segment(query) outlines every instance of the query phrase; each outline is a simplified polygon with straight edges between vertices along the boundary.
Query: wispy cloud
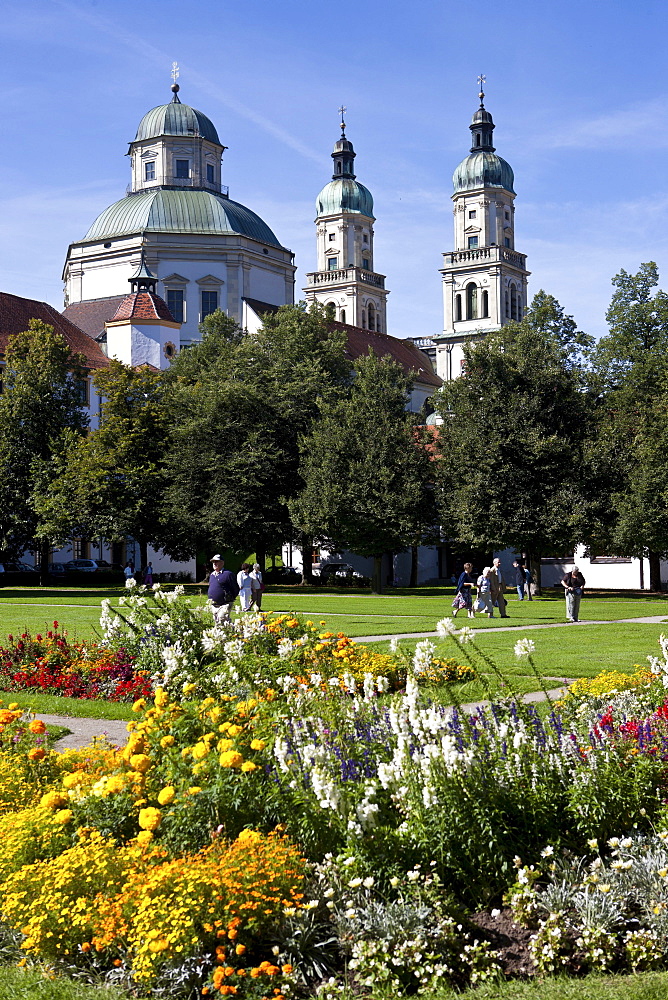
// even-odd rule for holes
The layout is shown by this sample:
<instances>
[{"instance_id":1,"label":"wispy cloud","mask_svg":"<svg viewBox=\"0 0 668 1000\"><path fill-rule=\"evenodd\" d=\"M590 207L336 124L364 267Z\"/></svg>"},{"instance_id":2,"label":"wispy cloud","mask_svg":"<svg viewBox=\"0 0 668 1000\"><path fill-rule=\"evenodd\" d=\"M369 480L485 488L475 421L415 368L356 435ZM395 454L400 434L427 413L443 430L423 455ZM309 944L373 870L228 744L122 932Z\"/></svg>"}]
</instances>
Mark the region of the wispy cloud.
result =
<instances>
[{"instance_id":1,"label":"wispy cloud","mask_svg":"<svg viewBox=\"0 0 668 1000\"><path fill-rule=\"evenodd\" d=\"M651 134L653 145L668 146L668 130L664 127L657 127L659 123L665 122L668 112L668 98L658 98L653 100L618 109L606 115L573 120L546 132L542 139L543 144L552 148L595 148L603 145L611 147L623 146L641 136L645 139Z\"/></svg>"},{"instance_id":2,"label":"wispy cloud","mask_svg":"<svg viewBox=\"0 0 668 1000\"><path fill-rule=\"evenodd\" d=\"M241 117L252 122L266 132L307 159L315 162L321 167L327 160L318 152L312 149L279 125L269 119L252 108L233 98L222 88L213 83L210 78L187 66L188 79L202 91ZM99 31L117 40L128 48L137 52L146 60L166 70L173 60L173 54L169 54L148 42L143 38L101 16L65 0L56 0L58 6L73 16L88 23Z\"/></svg>"}]
</instances>

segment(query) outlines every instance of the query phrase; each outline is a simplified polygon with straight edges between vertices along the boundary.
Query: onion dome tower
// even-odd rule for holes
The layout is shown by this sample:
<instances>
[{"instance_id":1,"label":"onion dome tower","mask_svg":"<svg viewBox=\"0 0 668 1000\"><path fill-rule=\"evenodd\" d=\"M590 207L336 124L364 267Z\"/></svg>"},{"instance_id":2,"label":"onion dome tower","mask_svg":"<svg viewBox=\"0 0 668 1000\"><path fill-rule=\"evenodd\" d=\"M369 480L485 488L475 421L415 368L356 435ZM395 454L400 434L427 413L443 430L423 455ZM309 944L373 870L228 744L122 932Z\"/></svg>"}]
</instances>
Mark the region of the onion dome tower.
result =
<instances>
[{"instance_id":1,"label":"onion dome tower","mask_svg":"<svg viewBox=\"0 0 668 1000\"><path fill-rule=\"evenodd\" d=\"M454 250L443 254L443 266L440 271L443 281L444 326L442 335L432 338L437 345L436 366L440 378L451 379L460 375L463 359L463 344L468 340L499 328L509 321L522 319L527 304L527 284L526 255L515 251L514 214L514 176L511 166L496 153L493 143L494 124L492 116L485 108L482 87L486 77L480 76L479 106L470 125L472 144L469 153L456 168L453 176Z\"/></svg>"},{"instance_id":2,"label":"onion dome tower","mask_svg":"<svg viewBox=\"0 0 668 1000\"><path fill-rule=\"evenodd\" d=\"M156 277L157 286L175 320L182 323L181 338L184 345L200 339L199 324L208 314L220 307L247 329L257 329L260 313L294 301L294 255L283 247L270 227L252 210L229 198L228 189L222 184L221 161L225 148L213 123L205 114L181 102L178 83L173 82L171 102L151 109L143 116L128 149L132 177L125 196L104 210L91 225L83 238L69 247L63 275L66 288L66 314L90 335L97 336L125 296L128 280L137 270L142 252Z\"/></svg>"},{"instance_id":3,"label":"onion dome tower","mask_svg":"<svg viewBox=\"0 0 668 1000\"><path fill-rule=\"evenodd\" d=\"M346 110L343 106L339 109L341 134L332 151L333 169L332 179L322 190L316 199L317 271L307 274L308 284L304 291L307 302L320 302L332 310L333 318L343 323L383 333L387 332L385 276L374 271L373 226L375 220L372 194L356 178L354 171L355 150L345 133L346 124L343 116Z\"/></svg>"},{"instance_id":4,"label":"onion dome tower","mask_svg":"<svg viewBox=\"0 0 668 1000\"><path fill-rule=\"evenodd\" d=\"M149 365L157 369L167 368L180 348L180 323L175 320L164 301L156 292L157 277L149 271L142 253L139 270L130 278L131 291L121 302L111 320L105 323L107 355L134 367Z\"/></svg>"}]
</instances>

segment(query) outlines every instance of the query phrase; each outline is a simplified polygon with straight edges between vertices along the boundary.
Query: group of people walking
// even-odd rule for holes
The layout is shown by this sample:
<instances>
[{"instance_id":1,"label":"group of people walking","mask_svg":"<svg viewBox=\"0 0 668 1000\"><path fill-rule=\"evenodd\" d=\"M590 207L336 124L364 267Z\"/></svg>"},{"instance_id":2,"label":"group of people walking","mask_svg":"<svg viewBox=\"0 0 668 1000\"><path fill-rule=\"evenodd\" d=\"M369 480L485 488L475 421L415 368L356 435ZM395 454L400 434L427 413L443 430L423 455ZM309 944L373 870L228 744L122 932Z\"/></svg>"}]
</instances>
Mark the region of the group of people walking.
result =
<instances>
[{"instance_id":1,"label":"group of people walking","mask_svg":"<svg viewBox=\"0 0 668 1000\"><path fill-rule=\"evenodd\" d=\"M211 558L212 570L209 579L208 596L212 603L214 618L218 624L229 622L231 608L238 595L242 612L249 612L253 606L259 611L261 607L264 587L260 565L256 563L252 566L244 562L236 577L232 572L224 569L224 561L220 553Z\"/></svg>"},{"instance_id":2,"label":"group of people walking","mask_svg":"<svg viewBox=\"0 0 668 1000\"><path fill-rule=\"evenodd\" d=\"M501 618L508 618L507 605L504 595L508 586L501 565L501 558L495 557L491 566L486 566L476 580L473 575L473 566L470 562L464 563L464 568L458 579L455 597L452 604L454 618L460 610L466 610L469 618L474 618L476 612L484 613L493 618L496 607ZM579 622L579 608L585 585L585 580L578 568L575 567L560 580L565 592L567 620L571 622ZM532 588L533 580L530 570L519 560L515 560L513 564L514 570L514 581L519 600L533 600ZM476 596L474 601L473 592L476 588Z\"/></svg>"}]
</instances>

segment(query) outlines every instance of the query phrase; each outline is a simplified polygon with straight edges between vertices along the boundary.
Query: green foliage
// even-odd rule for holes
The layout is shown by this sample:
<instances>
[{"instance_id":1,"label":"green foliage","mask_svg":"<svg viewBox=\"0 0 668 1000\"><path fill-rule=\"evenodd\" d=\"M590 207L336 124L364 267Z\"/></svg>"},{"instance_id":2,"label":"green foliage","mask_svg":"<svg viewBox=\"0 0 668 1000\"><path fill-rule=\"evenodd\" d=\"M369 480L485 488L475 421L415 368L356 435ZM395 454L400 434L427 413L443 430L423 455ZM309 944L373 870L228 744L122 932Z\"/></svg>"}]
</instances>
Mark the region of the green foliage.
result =
<instances>
[{"instance_id":1,"label":"green foliage","mask_svg":"<svg viewBox=\"0 0 668 1000\"><path fill-rule=\"evenodd\" d=\"M401 550L421 540L437 521L431 483L433 472L428 440L416 425L416 418L405 410L411 382L398 365L387 358L380 359L371 354L355 361L353 382L346 398L321 402L319 418L301 442L301 475L306 486L290 506L294 520L305 533L318 537L338 549L348 548L362 555L375 557L378 563L384 552ZM375 584L379 587L380 579L377 570Z\"/></svg>"},{"instance_id":2,"label":"green foliage","mask_svg":"<svg viewBox=\"0 0 668 1000\"><path fill-rule=\"evenodd\" d=\"M160 545L161 527L157 513L158 501L164 487L163 455L167 446L168 414L163 404L164 384L160 374L146 367L135 369L112 359L108 368L97 373L94 380L96 390L102 398L99 428L83 439L74 439L60 465L59 474L48 493L36 500L41 516L40 533L63 542L73 534L85 537L100 535L112 540L122 540L130 534L144 546L150 542Z\"/></svg>"},{"instance_id":3,"label":"green foliage","mask_svg":"<svg viewBox=\"0 0 668 1000\"><path fill-rule=\"evenodd\" d=\"M164 496L164 510L172 531L167 550L174 554L190 554L197 548L228 548L257 552L295 535L286 502L299 489L299 436L307 431L317 414L319 401L338 395L349 381L349 367L344 355L344 334L330 329L322 309L282 307L275 316L267 316L258 334L241 336L230 320L219 316L208 317L203 342L178 355L166 376L173 430L165 466L168 481Z\"/></svg>"},{"instance_id":4,"label":"green foliage","mask_svg":"<svg viewBox=\"0 0 668 1000\"><path fill-rule=\"evenodd\" d=\"M71 354L65 339L42 321L31 320L27 331L9 339L3 370L3 391L0 397L0 544L6 552L17 555L33 540L37 532L39 499L50 494L52 480L61 457L86 428L88 420L82 405L82 384L86 376L83 357Z\"/></svg>"},{"instance_id":5,"label":"green foliage","mask_svg":"<svg viewBox=\"0 0 668 1000\"><path fill-rule=\"evenodd\" d=\"M440 488L442 520L450 535L472 545L491 549L508 547L534 553L566 550L579 540L586 517L588 490L583 478L582 459L588 424L588 403L581 370L574 359L574 350L586 341L555 299L540 292L522 323L510 323L497 332L465 345L466 376L446 384L436 398L436 406L445 421L440 429Z\"/></svg>"}]
</instances>

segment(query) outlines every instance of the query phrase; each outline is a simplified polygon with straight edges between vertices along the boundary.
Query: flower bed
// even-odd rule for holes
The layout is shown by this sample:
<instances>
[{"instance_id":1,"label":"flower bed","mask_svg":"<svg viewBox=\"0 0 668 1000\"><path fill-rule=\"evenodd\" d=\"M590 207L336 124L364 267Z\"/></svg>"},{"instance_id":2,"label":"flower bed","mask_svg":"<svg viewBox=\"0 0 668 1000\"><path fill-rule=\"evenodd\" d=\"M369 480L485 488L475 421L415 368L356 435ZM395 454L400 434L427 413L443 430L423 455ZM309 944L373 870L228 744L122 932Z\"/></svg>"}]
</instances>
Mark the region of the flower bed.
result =
<instances>
[{"instance_id":1,"label":"flower bed","mask_svg":"<svg viewBox=\"0 0 668 1000\"><path fill-rule=\"evenodd\" d=\"M41 737L15 708L0 716L0 801L9 811L9 786L20 789L13 810L0 817L0 908L27 955L153 994L186 998L194 991L247 998L340 997L382 989L397 997L435 990L439 984L473 985L508 968L494 926L522 922L535 937L526 946L526 971L547 972L557 968L636 969L661 963L668 950L668 855L663 831L668 783L668 649L630 689L593 687L578 691L545 718L513 697L470 714L434 702L432 684L443 683L456 702L460 665L480 675L495 668L476 647L469 630L438 623L456 655L436 659L433 644L421 643L410 659L398 648L382 656L294 616L246 616L222 630L213 624L210 611L159 591L130 593L117 620L105 608L107 649L126 648L151 679L152 693L135 701L127 746L57 754L33 743ZM535 671L532 642L520 639L515 649Z\"/></svg>"},{"instance_id":2,"label":"flower bed","mask_svg":"<svg viewBox=\"0 0 668 1000\"><path fill-rule=\"evenodd\" d=\"M8 645L0 648L0 691L20 691L35 688L50 694L69 697L95 699L102 698L114 701L133 701L140 695L150 693L151 687L146 675L135 669L134 658L124 649L111 650L94 642L77 643L69 639L66 632L60 630L58 621L54 621L52 630L33 636L26 631L17 639L8 635Z\"/></svg>"}]
</instances>

